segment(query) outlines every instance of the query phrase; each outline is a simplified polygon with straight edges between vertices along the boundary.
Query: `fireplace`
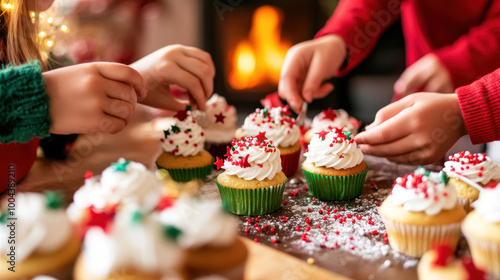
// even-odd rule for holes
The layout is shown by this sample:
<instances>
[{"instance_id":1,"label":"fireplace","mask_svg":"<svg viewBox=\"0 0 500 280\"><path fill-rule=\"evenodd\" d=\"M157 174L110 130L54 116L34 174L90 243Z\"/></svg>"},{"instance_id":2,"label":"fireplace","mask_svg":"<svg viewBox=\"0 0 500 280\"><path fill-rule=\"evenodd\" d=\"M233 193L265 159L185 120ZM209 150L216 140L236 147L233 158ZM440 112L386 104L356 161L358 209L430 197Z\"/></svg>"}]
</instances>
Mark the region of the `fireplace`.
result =
<instances>
[{"instance_id":1,"label":"fireplace","mask_svg":"<svg viewBox=\"0 0 500 280\"><path fill-rule=\"evenodd\" d=\"M203 29L204 39L204 48L212 54L217 72L215 79L215 91L225 96L231 104L240 105L245 104L254 108L258 105L259 100L267 94L276 91L280 72L287 50L295 44L312 38L324 23L328 15L320 7L317 1L305 0L278 0L270 1L217 0L213 1L204 1L204 25Z\"/></svg>"}]
</instances>

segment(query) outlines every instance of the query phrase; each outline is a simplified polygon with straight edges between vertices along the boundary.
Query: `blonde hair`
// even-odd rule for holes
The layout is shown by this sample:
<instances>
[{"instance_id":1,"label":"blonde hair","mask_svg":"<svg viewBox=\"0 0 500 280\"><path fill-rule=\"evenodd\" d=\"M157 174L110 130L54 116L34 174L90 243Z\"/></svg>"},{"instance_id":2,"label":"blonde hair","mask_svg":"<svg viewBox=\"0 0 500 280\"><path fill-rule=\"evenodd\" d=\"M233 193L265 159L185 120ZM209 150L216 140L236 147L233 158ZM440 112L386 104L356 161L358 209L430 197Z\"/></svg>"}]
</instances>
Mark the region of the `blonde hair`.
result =
<instances>
[{"instance_id":1,"label":"blonde hair","mask_svg":"<svg viewBox=\"0 0 500 280\"><path fill-rule=\"evenodd\" d=\"M1 26L2 32L6 37L4 40L5 45L0 58L4 61L16 65L22 64L30 60L39 60L43 66L46 59L43 54L45 53L43 44L42 44L38 35L38 16L31 17L27 2L30 0L1 0L2 6L2 16L4 20L4 25Z\"/></svg>"}]
</instances>

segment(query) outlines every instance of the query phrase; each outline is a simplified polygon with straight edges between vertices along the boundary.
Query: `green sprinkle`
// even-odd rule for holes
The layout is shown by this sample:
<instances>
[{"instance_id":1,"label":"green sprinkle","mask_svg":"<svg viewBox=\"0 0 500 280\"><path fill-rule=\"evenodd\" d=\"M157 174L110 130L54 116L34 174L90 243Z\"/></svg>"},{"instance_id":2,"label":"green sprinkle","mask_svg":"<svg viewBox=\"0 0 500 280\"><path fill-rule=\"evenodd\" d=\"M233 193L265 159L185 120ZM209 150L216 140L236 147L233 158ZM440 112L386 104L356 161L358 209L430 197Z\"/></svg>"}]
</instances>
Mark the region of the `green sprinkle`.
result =
<instances>
[{"instance_id":1,"label":"green sprinkle","mask_svg":"<svg viewBox=\"0 0 500 280\"><path fill-rule=\"evenodd\" d=\"M144 216L143 213L142 213L138 210L136 211L134 211L131 215L131 219L132 223L137 224L143 221Z\"/></svg>"},{"instance_id":2,"label":"green sprinkle","mask_svg":"<svg viewBox=\"0 0 500 280\"><path fill-rule=\"evenodd\" d=\"M278 236L276 236L276 240L279 241L280 241L280 237Z\"/></svg>"},{"instance_id":3,"label":"green sprinkle","mask_svg":"<svg viewBox=\"0 0 500 280\"><path fill-rule=\"evenodd\" d=\"M46 199L47 197L46 207L49 209L59 209L63 207L63 196L58 192L50 191L46 191L45 193Z\"/></svg>"},{"instance_id":4,"label":"green sprinkle","mask_svg":"<svg viewBox=\"0 0 500 280\"><path fill-rule=\"evenodd\" d=\"M448 183L450 179L445 172L442 171L439 173L440 177L440 182L445 183L443 184L448 184Z\"/></svg>"},{"instance_id":5,"label":"green sprinkle","mask_svg":"<svg viewBox=\"0 0 500 280\"><path fill-rule=\"evenodd\" d=\"M186 108L186 110L191 111L192 110L192 106L191 105L187 105Z\"/></svg>"},{"instance_id":6,"label":"green sprinkle","mask_svg":"<svg viewBox=\"0 0 500 280\"><path fill-rule=\"evenodd\" d=\"M188 127L187 131L190 132L193 130L189 128Z\"/></svg>"},{"instance_id":7,"label":"green sprinkle","mask_svg":"<svg viewBox=\"0 0 500 280\"><path fill-rule=\"evenodd\" d=\"M163 232L166 237L173 241L177 241L178 237L182 234L182 231L176 227L174 226L168 225L163 227Z\"/></svg>"},{"instance_id":8,"label":"green sprinkle","mask_svg":"<svg viewBox=\"0 0 500 280\"><path fill-rule=\"evenodd\" d=\"M164 135L166 139L170 134L170 131L168 130L164 130Z\"/></svg>"},{"instance_id":9,"label":"green sprinkle","mask_svg":"<svg viewBox=\"0 0 500 280\"><path fill-rule=\"evenodd\" d=\"M345 202L344 207L347 207L348 205L348 203L346 203Z\"/></svg>"},{"instance_id":10,"label":"green sprinkle","mask_svg":"<svg viewBox=\"0 0 500 280\"><path fill-rule=\"evenodd\" d=\"M342 132L347 138L347 140L351 140L350 134L351 136L352 133L351 132L343 131Z\"/></svg>"},{"instance_id":11,"label":"green sprinkle","mask_svg":"<svg viewBox=\"0 0 500 280\"><path fill-rule=\"evenodd\" d=\"M176 133L179 132L180 132L180 128L178 126L174 125L171 126L172 132Z\"/></svg>"},{"instance_id":12,"label":"green sprinkle","mask_svg":"<svg viewBox=\"0 0 500 280\"><path fill-rule=\"evenodd\" d=\"M264 108L263 111L263 116L266 117L268 113L268 109L266 108Z\"/></svg>"},{"instance_id":13,"label":"green sprinkle","mask_svg":"<svg viewBox=\"0 0 500 280\"><path fill-rule=\"evenodd\" d=\"M121 158L115 163L112 163L111 166L115 172L119 171L122 172L126 172L126 169L127 167L130 163L130 161L125 161L125 159Z\"/></svg>"}]
</instances>

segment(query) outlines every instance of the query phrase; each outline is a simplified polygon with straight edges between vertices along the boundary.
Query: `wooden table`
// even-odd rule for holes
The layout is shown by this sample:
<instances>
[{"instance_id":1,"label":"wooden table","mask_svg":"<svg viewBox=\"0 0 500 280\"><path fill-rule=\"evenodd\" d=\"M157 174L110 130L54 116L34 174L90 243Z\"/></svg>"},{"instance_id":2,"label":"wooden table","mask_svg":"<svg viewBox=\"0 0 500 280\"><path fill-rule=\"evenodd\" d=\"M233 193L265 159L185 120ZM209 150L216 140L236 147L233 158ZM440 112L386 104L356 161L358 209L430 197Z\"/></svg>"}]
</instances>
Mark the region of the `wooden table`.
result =
<instances>
[{"instance_id":1,"label":"wooden table","mask_svg":"<svg viewBox=\"0 0 500 280\"><path fill-rule=\"evenodd\" d=\"M73 193L83 184L86 170L99 174L107 167L121 157L142 163L152 170L156 170L155 161L161 150L159 140L163 133L154 130L150 122L142 122L143 117L138 117L134 122L130 124L122 132L112 135L98 134L80 135L75 143L70 160L65 161L61 160L48 160L42 157L38 158L32 169L25 179L18 184L18 191L29 191L58 190L64 193L68 203L72 200ZM347 278L332 273L315 265L310 265L299 259L268 247L243 238L249 249L250 254L244 279L289 279L293 280L318 279L335 279L342 280Z\"/></svg>"}]
</instances>

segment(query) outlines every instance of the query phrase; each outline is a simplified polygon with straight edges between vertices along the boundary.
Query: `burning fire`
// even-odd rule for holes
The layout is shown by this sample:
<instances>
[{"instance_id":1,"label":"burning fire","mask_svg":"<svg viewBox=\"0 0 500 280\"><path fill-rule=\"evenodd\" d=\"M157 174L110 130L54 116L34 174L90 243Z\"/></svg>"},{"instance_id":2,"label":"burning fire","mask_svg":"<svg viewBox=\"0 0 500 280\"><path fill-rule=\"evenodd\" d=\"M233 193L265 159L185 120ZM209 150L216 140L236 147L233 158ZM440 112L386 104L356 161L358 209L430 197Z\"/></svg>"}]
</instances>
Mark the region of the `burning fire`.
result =
<instances>
[{"instance_id":1,"label":"burning fire","mask_svg":"<svg viewBox=\"0 0 500 280\"><path fill-rule=\"evenodd\" d=\"M253 14L252 24L248 38L238 42L231 58L232 68L229 73L228 80L231 87L238 90L253 88L259 85L267 83L277 85L279 80L280 71L287 51L291 46L289 43L281 41L281 36L282 14L280 10L271 6L260 6Z\"/></svg>"}]
</instances>

